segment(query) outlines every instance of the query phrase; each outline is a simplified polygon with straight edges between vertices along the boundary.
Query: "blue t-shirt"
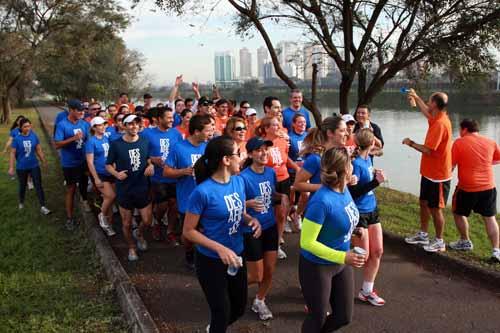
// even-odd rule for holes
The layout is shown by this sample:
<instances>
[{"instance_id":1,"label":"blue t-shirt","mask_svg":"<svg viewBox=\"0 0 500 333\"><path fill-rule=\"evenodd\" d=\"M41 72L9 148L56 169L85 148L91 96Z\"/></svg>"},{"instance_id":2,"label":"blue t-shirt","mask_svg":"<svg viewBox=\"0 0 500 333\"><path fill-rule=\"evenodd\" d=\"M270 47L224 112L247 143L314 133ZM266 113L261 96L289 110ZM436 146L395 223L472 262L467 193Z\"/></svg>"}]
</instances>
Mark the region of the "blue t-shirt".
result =
<instances>
[{"instance_id":1,"label":"blue t-shirt","mask_svg":"<svg viewBox=\"0 0 500 333\"><path fill-rule=\"evenodd\" d=\"M311 153L306 156L302 168L312 175L309 181L312 184L321 184L321 179L320 175L321 171L321 156L317 153Z\"/></svg>"},{"instance_id":2,"label":"blue t-shirt","mask_svg":"<svg viewBox=\"0 0 500 333\"><path fill-rule=\"evenodd\" d=\"M330 248L341 251L348 251L350 247L350 241L352 233L359 220L359 212L348 190L346 188L343 193L337 192L326 186L322 186L309 201L306 207L304 218L309 220L322 226L318 236L317 241ZM322 259L301 248L301 253L304 258L318 264L333 264L332 262Z\"/></svg>"},{"instance_id":3,"label":"blue t-shirt","mask_svg":"<svg viewBox=\"0 0 500 333\"><path fill-rule=\"evenodd\" d=\"M309 116L309 111L305 108L302 106L298 111L294 111L291 107L289 107L283 110L283 127L287 128L289 133L293 130L292 128L293 118L295 114L299 113L303 115L305 115L304 116L306 120L306 127L308 130L311 126L311 124Z\"/></svg>"},{"instance_id":4,"label":"blue t-shirt","mask_svg":"<svg viewBox=\"0 0 500 333\"><path fill-rule=\"evenodd\" d=\"M96 172L100 175L110 176L105 167L110 145L109 144L109 140L104 134L101 139L95 136L90 137L90 139L86 142L85 149L86 154L93 154L94 161L94 165Z\"/></svg>"},{"instance_id":5,"label":"blue t-shirt","mask_svg":"<svg viewBox=\"0 0 500 333\"><path fill-rule=\"evenodd\" d=\"M300 161L298 162L303 161L303 160L302 156L298 156L302 148L302 144L307 134L306 130L305 132L301 134L297 134L296 132L292 130L289 134L289 139L290 145L288 153L289 158L295 162ZM291 172L295 173L295 169L289 168L288 171Z\"/></svg>"},{"instance_id":6,"label":"blue t-shirt","mask_svg":"<svg viewBox=\"0 0 500 333\"><path fill-rule=\"evenodd\" d=\"M161 157L163 162L165 163L171 150L179 140L179 137L172 128L167 130L168 131L163 131L157 127L156 128L152 128L147 131L143 131L143 136L148 137L149 144L150 156L155 157ZM164 177L163 174L163 167L159 167L155 165L155 172L152 178L152 182L163 183L175 183L176 179Z\"/></svg>"},{"instance_id":7,"label":"blue t-shirt","mask_svg":"<svg viewBox=\"0 0 500 333\"><path fill-rule=\"evenodd\" d=\"M369 156L366 160L359 155L352 163L353 167L353 175L356 175L358 179L358 184L363 185L368 183L372 181L374 177L372 160ZM356 204L360 213L370 213L376 210L377 205L376 198L373 191L371 191L355 199Z\"/></svg>"},{"instance_id":8,"label":"blue t-shirt","mask_svg":"<svg viewBox=\"0 0 500 333\"><path fill-rule=\"evenodd\" d=\"M56 125L61 121L67 118L69 114L68 110L63 110L56 115L55 122L54 124Z\"/></svg>"},{"instance_id":9,"label":"blue t-shirt","mask_svg":"<svg viewBox=\"0 0 500 333\"><path fill-rule=\"evenodd\" d=\"M124 134L123 132L119 132L117 128L114 126L108 126L106 129L106 135L107 135L110 142L115 141L121 138Z\"/></svg>"},{"instance_id":10,"label":"blue t-shirt","mask_svg":"<svg viewBox=\"0 0 500 333\"><path fill-rule=\"evenodd\" d=\"M14 138L21 134L21 132L19 128L15 128L11 130L9 134L10 136L10 137Z\"/></svg>"},{"instance_id":11,"label":"blue t-shirt","mask_svg":"<svg viewBox=\"0 0 500 333\"><path fill-rule=\"evenodd\" d=\"M258 212L250 208L247 209L247 213L258 220L263 230L265 230L271 227L276 223L275 220L274 211L272 203L272 196L276 191L276 185L277 181L275 171L269 167L265 167L264 172L261 174L257 173L249 167L247 167L240 173L240 177L244 180L245 188L245 195L247 200L253 199L257 196L262 196L267 211L262 212ZM244 232L252 232L251 228L247 226L244 227Z\"/></svg>"},{"instance_id":12,"label":"blue t-shirt","mask_svg":"<svg viewBox=\"0 0 500 333\"><path fill-rule=\"evenodd\" d=\"M39 143L39 140L36 134L32 130L26 136L19 134L13 138L11 146L12 148L16 149L16 170L27 170L35 168L39 166L38 160L36 156L36 148Z\"/></svg>"},{"instance_id":13,"label":"blue t-shirt","mask_svg":"<svg viewBox=\"0 0 500 333\"><path fill-rule=\"evenodd\" d=\"M139 139L135 142L127 142L121 138L115 141L111 142L106 164L115 164L115 168L117 172L127 170L127 177L125 180L121 181L117 179L116 182L117 196L119 197L132 192L139 194L149 195L149 179L144 174L149 156L148 140L139 136Z\"/></svg>"},{"instance_id":14,"label":"blue t-shirt","mask_svg":"<svg viewBox=\"0 0 500 333\"><path fill-rule=\"evenodd\" d=\"M174 127L174 128L179 125L180 125L182 121L182 117L178 113L174 111L174 121L172 127Z\"/></svg>"},{"instance_id":15,"label":"blue t-shirt","mask_svg":"<svg viewBox=\"0 0 500 333\"><path fill-rule=\"evenodd\" d=\"M72 142L60 149L61 163L63 167L77 167L82 165L85 161L84 145L89 136L90 125L85 121L80 119L75 123L73 123L66 118L62 120L57 124L54 139L56 141L63 141L75 136L77 132L81 132L84 134L82 139Z\"/></svg>"},{"instance_id":16,"label":"blue t-shirt","mask_svg":"<svg viewBox=\"0 0 500 333\"><path fill-rule=\"evenodd\" d=\"M182 140L177 143L170 152L166 164L170 167L176 169L181 169L191 167L193 167L197 160L204 154L207 143L203 142L198 146L194 146L187 140ZM193 175L179 177L177 180L176 193L177 204L179 212L184 214L188 204L187 200L196 186L196 182Z\"/></svg>"},{"instance_id":17,"label":"blue t-shirt","mask_svg":"<svg viewBox=\"0 0 500 333\"><path fill-rule=\"evenodd\" d=\"M230 181L225 184L219 183L210 178L198 185L189 197L188 204L186 211L200 216L200 223L203 231L202 232L206 237L219 243L232 250L239 256L243 250L243 232L240 226L243 222L243 214L245 210L245 186L242 178L235 176L231 176ZM198 251L207 256L214 258L219 258L217 253L207 248L197 245Z\"/></svg>"}]
</instances>

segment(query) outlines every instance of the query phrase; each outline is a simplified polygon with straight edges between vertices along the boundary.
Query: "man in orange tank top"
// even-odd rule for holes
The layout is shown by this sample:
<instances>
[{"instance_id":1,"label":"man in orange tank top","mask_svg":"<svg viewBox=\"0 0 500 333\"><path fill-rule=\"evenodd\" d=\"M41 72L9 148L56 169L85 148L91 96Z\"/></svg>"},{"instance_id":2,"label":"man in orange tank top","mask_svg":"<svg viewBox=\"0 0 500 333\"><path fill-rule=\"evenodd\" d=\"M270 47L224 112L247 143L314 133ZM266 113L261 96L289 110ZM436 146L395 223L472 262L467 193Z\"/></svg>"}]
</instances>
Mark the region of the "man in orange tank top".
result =
<instances>
[{"instance_id":1,"label":"man in orange tank top","mask_svg":"<svg viewBox=\"0 0 500 333\"><path fill-rule=\"evenodd\" d=\"M420 169L421 177L420 200L420 231L414 235L404 238L408 244L423 244L426 251L431 252L441 252L447 250L443 238L445 221L442 210L445 206L448 197L452 175L451 158L452 134L451 123L447 114L448 97L445 93L437 92L431 95L426 104L412 89L407 97L414 99L422 114L427 118L429 127L426 136L424 144L419 144L408 138L403 139L403 144L408 145L422 154ZM429 242L428 229L429 220L432 215L436 234L436 238Z\"/></svg>"},{"instance_id":2,"label":"man in orange tank top","mask_svg":"<svg viewBox=\"0 0 500 333\"><path fill-rule=\"evenodd\" d=\"M495 180L492 165L500 163L500 147L495 141L480 135L478 121L470 119L464 119L460 125L460 138L456 139L452 148L452 166L458 166L458 184L453 196L453 210L455 223L460 234L460 239L449 244L450 249L468 251L473 249L473 245L469 237L469 227L467 218L473 210L483 217L487 233L493 248L491 260L500 264L499 229L496 219L496 191Z\"/></svg>"}]
</instances>

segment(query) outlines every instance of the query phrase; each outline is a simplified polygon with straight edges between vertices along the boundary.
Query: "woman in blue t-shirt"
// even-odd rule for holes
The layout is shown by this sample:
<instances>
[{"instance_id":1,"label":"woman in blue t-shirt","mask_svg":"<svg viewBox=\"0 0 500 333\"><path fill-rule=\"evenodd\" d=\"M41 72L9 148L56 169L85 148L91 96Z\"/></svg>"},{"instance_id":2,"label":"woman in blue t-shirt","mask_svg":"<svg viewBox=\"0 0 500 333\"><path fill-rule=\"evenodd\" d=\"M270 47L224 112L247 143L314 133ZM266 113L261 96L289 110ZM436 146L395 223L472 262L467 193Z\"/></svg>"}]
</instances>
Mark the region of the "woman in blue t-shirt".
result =
<instances>
[{"instance_id":1,"label":"woman in blue t-shirt","mask_svg":"<svg viewBox=\"0 0 500 333\"><path fill-rule=\"evenodd\" d=\"M29 175L31 175L41 208L40 209L42 214L47 215L51 213L45 206L45 198L42 184L41 171L39 165L38 158L46 169L47 163L37 136L31 129L32 127L30 120L26 118L22 118L19 123L19 135L13 137L11 148L8 174L14 177L14 167L15 167L19 182L19 209L23 209L27 184Z\"/></svg>"},{"instance_id":2,"label":"woman in blue t-shirt","mask_svg":"<svg viewBox=\"0 0 500 333\"><path fill-rule=\"evenodd\" d=\"M15 137L20 134L20 121L25 118L23 115L19 115L15 120L12 125L9 132L9 137L5 145L3 152L6 153L8 152L9 148L11 148L12 142Z\"/></svg>"},{"instance_id":3,"label":"woman in blue t-shirt","mask_svg":"<svg viewBox=\"0 0 500 333\"><path fill-rule=\"evenodd\" d=\"M92 135L86 143L85 149L88 168L89 172L93 179L96 187L102 195L103 201L101 211L98 215L99 224L109 237L116 234L112 227L112 218L113 214L111 208L114 202L116 196L114 184L115 179L106 169L106 161L109 149L109 139L105 134L107 121L104 118L96 116L90 122Z\"/></svg>"},{"instance_id":4,"label":"woman in blue t-shirt","mask_svg":"<svg viewBox=\"0 0 500 333\"><path fill-rule=\"evenodd\" d=\"M259 237L261 231L259 222L245 213L245 186L242 178L235 176L239 171L240 167L239 149L236 143L226 135L212 139L207 145L204 155L198 159L194 167L197 186L189 197L183 228L183 236L196 245L196 272L210 308L210 318L209 333L221 333L226 331L227 327L244 314L247 298L247 279L246 266L241 257L244 246L241 224L244 220L252 229L255 237Z\"/></svg>"},{"instance_id":5,"label":"woman in blue t-shirt","mask_svg":"<svg viewBox=\"0 0 500 333\"><path fill-rule=\"evenodd\" d=\"M308 314L302 325L302 333L333 332L348 324L352 320L353 308L354 284L352 267L363 267L365 260L364 256L350 251L350 241L352 233L359 220L359 213L346 185L351 176L352 168L349 155L346 148L332 148L325 151L321 160L321 185L309 202L307 206L302 228L300 241L299 278L302 291L308 310Z\"/></svg>"}]
</instances>

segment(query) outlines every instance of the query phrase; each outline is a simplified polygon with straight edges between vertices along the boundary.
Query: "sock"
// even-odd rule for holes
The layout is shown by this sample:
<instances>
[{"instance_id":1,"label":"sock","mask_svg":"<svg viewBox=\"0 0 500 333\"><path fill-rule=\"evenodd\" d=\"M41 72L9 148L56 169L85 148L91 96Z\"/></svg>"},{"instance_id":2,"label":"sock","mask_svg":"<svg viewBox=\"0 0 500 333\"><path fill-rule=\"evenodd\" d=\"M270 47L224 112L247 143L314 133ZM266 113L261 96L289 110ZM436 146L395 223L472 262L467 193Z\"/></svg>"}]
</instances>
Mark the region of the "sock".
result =
<instances>
[{"instance_id":1,"label":"sock","mask_svg":"<svg viewBox=\"0 0 500 333\"><path fill-rule=\"evenodd\" d=\"M369 294L370 293L373 291L374 282L370 282L364 281L362 287L362 289L365 294Z\"/></svg>"},{"instance_id":2,"label":"sock","mask_svg":"<svg viewBox=\"0 0 500 333\"><path fill-rule=\"evenodd\" d=\"M493 248L493 252L496 253L494 252L499 253L500 252L500 248Z\"/></svg>"},{"instance_id":3,"label":"sock","mask_svg":"<svg viewBox=\"0 0 500 333\"><path fill-rule=\"evenodd\" d=\"M443 242L445 241L441 238L436 238L436 241Z\"/></svg>"},{"instance_id":4,"label":"sock","mask_svg":"<svg viewBox=\"0 0 500 333\"><path fill-rule=\"evenodd\" d=\"M420 231L421 235L424 236L428 236L428 233L423 231Z\"/></svg>"}]
</instances>

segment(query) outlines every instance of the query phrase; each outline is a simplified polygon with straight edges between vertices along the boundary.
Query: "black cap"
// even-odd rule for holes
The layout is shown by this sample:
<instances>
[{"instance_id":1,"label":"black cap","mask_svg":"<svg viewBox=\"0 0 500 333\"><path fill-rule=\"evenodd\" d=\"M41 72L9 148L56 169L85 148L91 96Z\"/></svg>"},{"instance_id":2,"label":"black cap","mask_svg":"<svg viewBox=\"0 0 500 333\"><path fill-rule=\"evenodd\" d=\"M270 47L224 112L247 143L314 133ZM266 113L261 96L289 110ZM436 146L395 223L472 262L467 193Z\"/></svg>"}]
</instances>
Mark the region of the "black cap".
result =
<instances>
[{"instance_id":1,"label":"black cap","mask_svg":"<svg viewBox=\"0 0 500 333\"><path fill-rule=\"evenodd\" d=\"M202 96L202 98L201 96L198 102L198 105L203 106L213 105L213 101L207 97L206 96Z\"/></svg>"},{"instance_id":2,"label":"black cap","mask_svg":"<svg viewBox=\"0 0 500 333\"><path fill-rule=\"evenodd\" d=\"M144 93L143 99L146 99L153 98L153 96L151 94L147 93L145 95Z\"/></svg>"},{"instance_id":3,"label":"black cap","mask_svg":"<svg viewBox=\"0 0 500 333\"><path fill-rule=\"evenodd\" d=\"M76 99L72 99L68 101L68 108L72 109L83 110L84 108L84 107L80 100Z\"/></svg>"},{"instance_id":4,"label":"black cap","mask_svg":"<svg viewBox=\"0 0 500 333\"><path fill-rule=\"evenodd\" d=\"M261 146L265 145L269 147L269 146L273 146L273 142L269 140L265 140L259 137L254 137L247 141L245 148L246 147L247 152L250 152L261 147Z\"/></svg>"}]
</instances>

